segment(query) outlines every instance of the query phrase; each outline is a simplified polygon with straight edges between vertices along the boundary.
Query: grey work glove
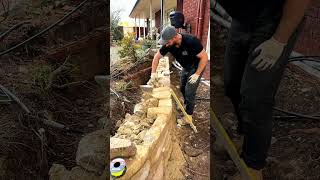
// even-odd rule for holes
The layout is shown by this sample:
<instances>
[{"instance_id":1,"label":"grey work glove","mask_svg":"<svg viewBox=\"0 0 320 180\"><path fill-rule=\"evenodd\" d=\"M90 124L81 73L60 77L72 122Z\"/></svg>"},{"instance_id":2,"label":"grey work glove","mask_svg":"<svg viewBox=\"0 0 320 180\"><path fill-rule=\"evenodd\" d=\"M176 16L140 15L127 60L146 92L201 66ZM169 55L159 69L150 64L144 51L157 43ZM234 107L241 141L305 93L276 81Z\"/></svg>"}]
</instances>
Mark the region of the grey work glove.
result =
<instances>
[{"instance_id":1,"label":"grey work glove","mask_svg":"<svg viewBox=\"0 0 320 180\"><path fill-rule=\"evenodd\" d=\"M193 83L197 82L197 79L198 81L199 75L195 73L189 77L189 81L187 81L191 84L195 84Z\"/></svg>"},{"instance_id":2,"label":"grey work glove","mask_svg":"<svg viewBox=\"0 0 320 180\"><path fill-rule=\"evenodd\" d=\"M147 81L147 85L152 85L154 81L155 81L157 77L157 73L151 73L151 76L148 82Z\"/></svg>"},{"instance_id":3,"label":"grey work glove","mask_svg":"<svg viewBox=\"0 0 320 180\"><path fill-rule=\"evenodd\" d=\"M280 57L286 44L282 43L279 42L272 37L268 40L262 43L257 47L255 49L253 53L253 54L257 54L260 51L259 55L256 57L255 58L251 65L257 69L259 71L263 71L272 68Z\"/></svg>"}]
</instances>

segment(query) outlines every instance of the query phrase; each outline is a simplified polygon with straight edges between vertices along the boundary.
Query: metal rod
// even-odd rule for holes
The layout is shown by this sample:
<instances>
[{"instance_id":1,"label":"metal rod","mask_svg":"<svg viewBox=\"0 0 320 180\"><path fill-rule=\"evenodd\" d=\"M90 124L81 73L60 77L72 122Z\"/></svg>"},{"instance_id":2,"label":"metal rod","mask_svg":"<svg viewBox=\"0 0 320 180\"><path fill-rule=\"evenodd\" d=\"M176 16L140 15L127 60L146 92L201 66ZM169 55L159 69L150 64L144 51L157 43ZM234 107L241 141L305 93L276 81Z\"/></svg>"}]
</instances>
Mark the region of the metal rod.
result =
<instances>
[{"instance_id":1,"label":"metal rod","mask_svg":"<svg viewBox=\"0 0 320 180\"><path fill-rule=\"evenodd\" d=\"M191 117L190 119L190 115L187 114L183 106L182 105L182 104L178 98L176 94L173 90L174 89L170 88L171 95L175 98L174 99L183 113L186 118L187 118L187 122L196 133L198 132L196 127L193 123Z\"/></svg>"}]
</instances>

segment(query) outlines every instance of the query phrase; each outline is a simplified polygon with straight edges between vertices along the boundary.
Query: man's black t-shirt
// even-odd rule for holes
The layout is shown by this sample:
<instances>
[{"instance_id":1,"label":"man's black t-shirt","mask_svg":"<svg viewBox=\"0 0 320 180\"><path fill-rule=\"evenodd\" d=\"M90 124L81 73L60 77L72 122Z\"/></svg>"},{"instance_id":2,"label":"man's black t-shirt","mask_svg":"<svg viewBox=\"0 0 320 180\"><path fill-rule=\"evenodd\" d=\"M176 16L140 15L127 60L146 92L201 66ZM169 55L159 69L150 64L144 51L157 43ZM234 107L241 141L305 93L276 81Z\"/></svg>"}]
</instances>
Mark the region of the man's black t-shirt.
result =
<instances>
[{"instance_id":1,"label":"man's black t-shirt","mask_svg":"<svg viewBox=\"0 0 320 180\"><path fill-rule=\"evenodd\" d=\"M266 8L275 12L282 12L282 8L284 4L284 0L217 0L217 1L227 12L231 17L239 21L248 21L255 20L257 15L261 12Z\"/></svg>"},{"instance_id":2,"label":"man's black t-shirt","mask_svg":"<svg viewBox=\"0 0 320 180\"><path fill-rule=\"evenodd\" d=\"M172 54L181 65L184 68L188 69L192 67L197 67L200 59L196 56L203 50L203 47L199 39L198 39L194 36L187 34L181 34L182 36L182 41L180 46L178 49L175 45L167 47L166 46L162 46L159 51L162 56L166 55L169 51Z\"/></svg>"}]
</instances>

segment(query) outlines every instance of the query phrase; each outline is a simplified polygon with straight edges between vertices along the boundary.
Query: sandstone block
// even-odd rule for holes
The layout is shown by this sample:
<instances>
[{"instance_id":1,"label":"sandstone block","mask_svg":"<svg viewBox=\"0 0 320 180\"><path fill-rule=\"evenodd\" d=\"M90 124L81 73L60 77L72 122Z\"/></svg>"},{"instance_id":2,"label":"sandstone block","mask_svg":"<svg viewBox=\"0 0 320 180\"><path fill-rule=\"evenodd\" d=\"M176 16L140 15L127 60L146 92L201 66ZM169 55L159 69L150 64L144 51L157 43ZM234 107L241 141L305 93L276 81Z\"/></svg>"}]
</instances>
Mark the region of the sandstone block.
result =
<instances>
[{"instance_id":1,"label":"sandstone block","mask_svg":"<svg viewBox=\"0 0 320 180\"><path fill-rule=\"evenodd\" d=\"M141 145L137 145L137 152L135 156L131 158L127 159L126 160L127 166L127 170L126 174L122 177L119 179L124 180L131 180L131 177L135 174L143 167L147 160L147 158L149 154L149 146Z\"/></svg>"},{"instance_id":2,"label":"sandstone block","mask_svg":"<svg viewBox=\"0 0 320 180\"><path fill-rule=\"evenodd\" d=\"M145 115L147 111L147 107L145 103L141 102L137 104L134 106L134 114L140 117L146 116Z\"/></svg>"},{"instance_id":3,"label":"sandstone block","mask_svg":"<svg viewBox=\"0 0 320 180\"><path fill-rule=\"evenodd\" d=\"M186 163L186 160L185 160L182 152L178 143L173 141L171 154L170 158L165 167L169 169L177 169L174 171L170 171L166 172L165 176L166 178L164 179L169 179L184 180L185 178L183 174L181 173L180 169L183 169Z\"/></svg>"},{"instance_id":4,"label":"sandstone block","mask_svg":"<svg viewBox=\"0 0 320 180\"><path fill-rule=\"evenodd\" d=\"M146 103L147 108L153 107L157 107L158 105L159 100L156 98L151 98L147 100Z\"/></svg>"},{"instance_id":5,"label":"sandstone block","mask_svg":"<svg viewBox=\"0 0 320 180\"><path fill-rule=\"evenodd\" d=\"M143 139L145 145L146 144L147 144L151 146L157 141L160 135L161 131L162 130L158 127L153 127L149 129L146 133Z\"/></svg>"},{"instance_id":6,"label":"sandstone block","mask_svg":"<svg viewBox=\"0 0 320 180\"><path fill-rule=\"evenodd\" d=\"M166 99L160 99L159 102L158 106L160 107L167 106L172 107L173 106L172 99L170 98Z\"/></svg>"},{"instance_id":7,"label":"sandstone block","mask_svg":"<svg viewBox=\"0 0 320 180\"><path fill-rule=\"evenodd\" d=\"M154 108L149 108L147 112L147 117L150 118L155 118L159 115L157 114L161 114L170 115L168 114L172 113L172 108L170 107L152 107Z\"/></svg>"},{"instance_id":8,"label":"sandstone block","mask_svg":"<svg viewBox=\"0 0 320 180\"><path fill-rule=\"evenodd\" d=\"M70 172L70 176L68 180L104 180L107 178L103 176L105 175L98 175L94 173L88 171L78 166L73 168L72 169Z\"/></svg>"},{"instance_id":9,"label":"sandstone block","mask_svg":"<svg viewBox=\"0 0 320 180\"><path fill-rule=\"evenodd\" d=\"M145 135L146 135L147 131L146 129L142 131L138 134L138 138L142 140L143 140Z\"/></svg>"},{"instance_id":10,"label":"sandstone block","mask_svg":"<svg viewBox=\"0 0 320 180\"><path fill-rule=\"evenodd\" d=\"M110 159L113 159L117 157L122 157L126 158L134 156L136 153L137 149L134 143L133 144L130 140L117 138L112 137L111 139L110 137Z\"/></svg>"},{"instance_id":11,"label":"sandstone block","mask_svg":"<svg viewBox=\"0 0 320 180\"><path fill-rule=\"evenodd\" d=\"M70 173L63 165L57 164L53 164L49 171L49 180L66 180L70 177Z\"/></svg>"},{"instance_id":12,"label":"sandstone block","mask_svg":"<svg viewBox=\"0 0 320 180\"><path fill-rule=\"evenodd\" d=\"M162 85L166 87L166 86L169 87L171 83L169 78L163 78L158 81L162 84Z\"/></svg>"},{"instance_id":13,"label":"sandstone block","mask_svg":"<svg viewBox=\"0 0 320 180\"><path fill-rule=\"evenodd\" d=\"M170 142L168 138L168 133L169 135L168 131L163 131L158 140L156 144L155 143L155 147L152 152L152 157L151 155L150 160L151 164L155 164L163 155L163 151L165 146L166 146L167 143L171 143Z\"/></svg>"},{"instance_id":14,"label":"sandstone block","mask_svg":"<svg viewBox=\"0 0 320 180\"><path fill-rule=\"evenodd\" d=\"M161 99L166 99L171 97L171 92L169 91L160 91L158 92L153 92L152 95L154 98Z\"/></svg>"},{"instance_id":15,"label":"sandstone block","mask_svg":"<svg viewBox=\"0 0 320 180\"><path fill-rule=\"evenodd\" d=\"M133 130L129 128L124 126L120 126L117 132L118 132L119 135L129 135L133 133Z\"/></svg>"},{"instance_id":16,"label":"sandstone block","mask_svg":"<svg viewBox=\"0 0 320 180\"><path fill-rule=\"evenodd\" d=\"M150 169L150 162L148 161L146 161L143 167L143 168L140 169L136 174L132 176L131 180L144 180L148 177Z\"/></svg>"},{"instance_id":17,"label":"sandstone block","mask_svg":"<svg viewBox=\"0 0 320 180\"><path fill-rule=\"evenodd\" d=\"M146 100L152 98L152 96L150 92L144 92L142 95L142 99Z\"/></svg>"},{"instance_id":18,"label":"sandstone block","mask_svg":"<svg viewBox=\"0 0 320 180\"><path fill-rule=\"evenodd\" d=\"M79 143L78 148L76 155L76 161L77 165L78 165L89 171L92 171L98 173L102 173L104 169L106 164L105 165L106 150L107 134L106 130L97 130L87 135L81 139Z\"/></svg>"},{"instance_id":19,"label":"sandstone block","mask_svg":"<svg viewBox=\"0 0 320 180\"><path fill-rule=\"evenodd\" d=\"M164 179L164 165L162 157L159 161L160 161L160 162L157 169L156 170L153 177L152 176L151 180L160 180Z\"/></svg>"},{"instance_id":20,"label":"sandstone block","mask_svg":"<svg viewBox=\"0 0 320 180\"><path fill-rule=\"evenodd\" d=\"M141 117L140 117L136 115L135 114L131 115L127 113L125 116L125 121L134 122L132 123L139 124Z\"/></svg>"},{"instance_id":21,"label":"sandstone block","mask_svg":"<svg viewBox=\"0 0 320 180\"><path fill-rule=\"evenodd\" d=\"M170 116L166 114L158 114L157 118L154 123L153 126L154 127L158 127L162 130L161 131L163 130L165 126L168 126L171 124L167 121L170 121ZM169 128L171 127L167 127Z\"/></svg>"},{"instance_id":22,"label":"sandstone block","mask_svg":"<svg viewBox=\"0 0 320 180\"><path fill-rule=\"evenodd\" d=\"M158 88L154 88L152 92L156 92L165 91L170 91L170 87L160 87Z\"/></svg>"}]
</instances>

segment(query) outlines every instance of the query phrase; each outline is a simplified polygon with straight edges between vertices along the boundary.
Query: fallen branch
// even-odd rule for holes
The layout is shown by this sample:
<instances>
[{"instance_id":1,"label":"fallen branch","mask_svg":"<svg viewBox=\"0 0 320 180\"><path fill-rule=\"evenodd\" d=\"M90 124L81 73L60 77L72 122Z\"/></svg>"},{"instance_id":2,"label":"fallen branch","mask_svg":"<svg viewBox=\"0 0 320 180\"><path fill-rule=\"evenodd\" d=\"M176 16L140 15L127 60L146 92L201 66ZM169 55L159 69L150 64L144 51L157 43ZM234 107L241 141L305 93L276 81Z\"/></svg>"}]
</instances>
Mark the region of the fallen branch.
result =
<instances>
[{"instance_id":1,"label":"fallen branch","mask_svg":"<svg viewBox=\"0 0 320 180\"><path fill-rule=\"evenodd\" d=\"M22 101L7 89L3 86L1 85L0 84L0 89L1 89L13 99L17 104L21 106L24 111L29 114L30 112L30 111L26 106L25 104L21 102Z\"/></svg>"},{"instance_id":2,"label":"fallen branch","mask_svg":"<svg viewBox=\"0 0 320 180\"><path fill-rule=\"evenodd\" d=\"M298 133L311 134L315 134L320 135L320 128L312 128L308 129L295 129L290 131L289 133L292 134Z\"/></svg>"},{"instance_id":3,"label":"fallen branch","mask_svg":"<svg viewBox=\"0 0 320 180\"><path fill-rule=\"evenodd\" d=\"M43 122L43 124L47 125L48 126L53 128L62 130L73 133L80 134L84 134L84 132L80 130L74 129L73 129L53 120L52 114L48 112L46 110L40 113L40 117L38 116L34 117L37 119Z\"/></svg>"},{"instance_id":4,"label":"fallen branch","mask_svg":"<svg viewBox=\"0 0 320 180\"><path fill-rule=\"evenodd\" d=\"M191 168L187 167L187 171L188 170L195 174L202 176L208 177L208 175L207 174L203 174L193 170Z\"/></svg>"},{"instance_id":5,"label":"fallen branch","mask_svg":"<svg viewBox=\"0 0 320 180\"><path fill-rule=\"evenodd\" d=\"M125 96L123 96L123 100L126 102L131 103L130 99L129 101Z\"/></svg>"},{"instance_id":6,"label":"fallen branch","mask_svg":"<svg viewBox=\"0 0 320 180\"><path fill-rule=\"evenodd\" d=\"M119 99L120 97L120 96L116 91L111 88L110 87L111 92L113 92Z\"/></svg>"},{"instance_id":7,"label":"fallen branch","mask_svg":"<svg viewBox=\"0 0 320 180\"><path fill-rule=\"evenodd\" d=\"M305 115L293 112L288 111L275 107L273 109L285 114L295 116L299 118L302 118L316 120L320 120L320 118L318 117L311 116L309 115Z\"/></svg>"},{"instance_id":8,"label":"fallen branch","mask_svg":"<svg viewBox=\"0 0 320 180\"><path fill-rule=\"evenodd\" d=\"M131 101L130 101L124 96L122 96L122 99L120 96L116 91L111 88L110 87L110 91L116 95L118 99L120 99L126 102L131 103ZM124 103L123 101L122 103Z\"/></svg>"},{"instance_id":9,"label":"fallen branch","mask_svg":"<svg viewBox=\"0 0 320 180\"><path fill-rule=\"evenodd\" d=\"M61 85L57 85L53 84L52 87L59 89L63 89L67 88L71 86L74 86L84 84L88 82L86 81L79 81L75 82L68 83Z\"/></svg>"},{"instance_id":10,"label":"fallen branch","mask_svg":"<svg viewBox=\"0 0 320 180\"><path fill-rule=\"evenodd\" d=\"M1 41L12 31L16 29L22 25L26 23L31 23L28 21L24 21L22 22L17 24L12 27L5 32L0 35L0 41Z\"/></svg>"},{"instance_id":11,"label":"fallen branch","mask_svg":"<svg viewBox=\"0 0 320 180\"><path fill-rule=\"evenodd\" d=\"M69 55L61 66L52 72L50 73L48 81L48 84L46 88L47 90L52 88L54 80L56 79L56 77L64 71L65 71L69 68L65 65L69 62L70 58L70 55Z\"/></svg>"}]
</instances>

